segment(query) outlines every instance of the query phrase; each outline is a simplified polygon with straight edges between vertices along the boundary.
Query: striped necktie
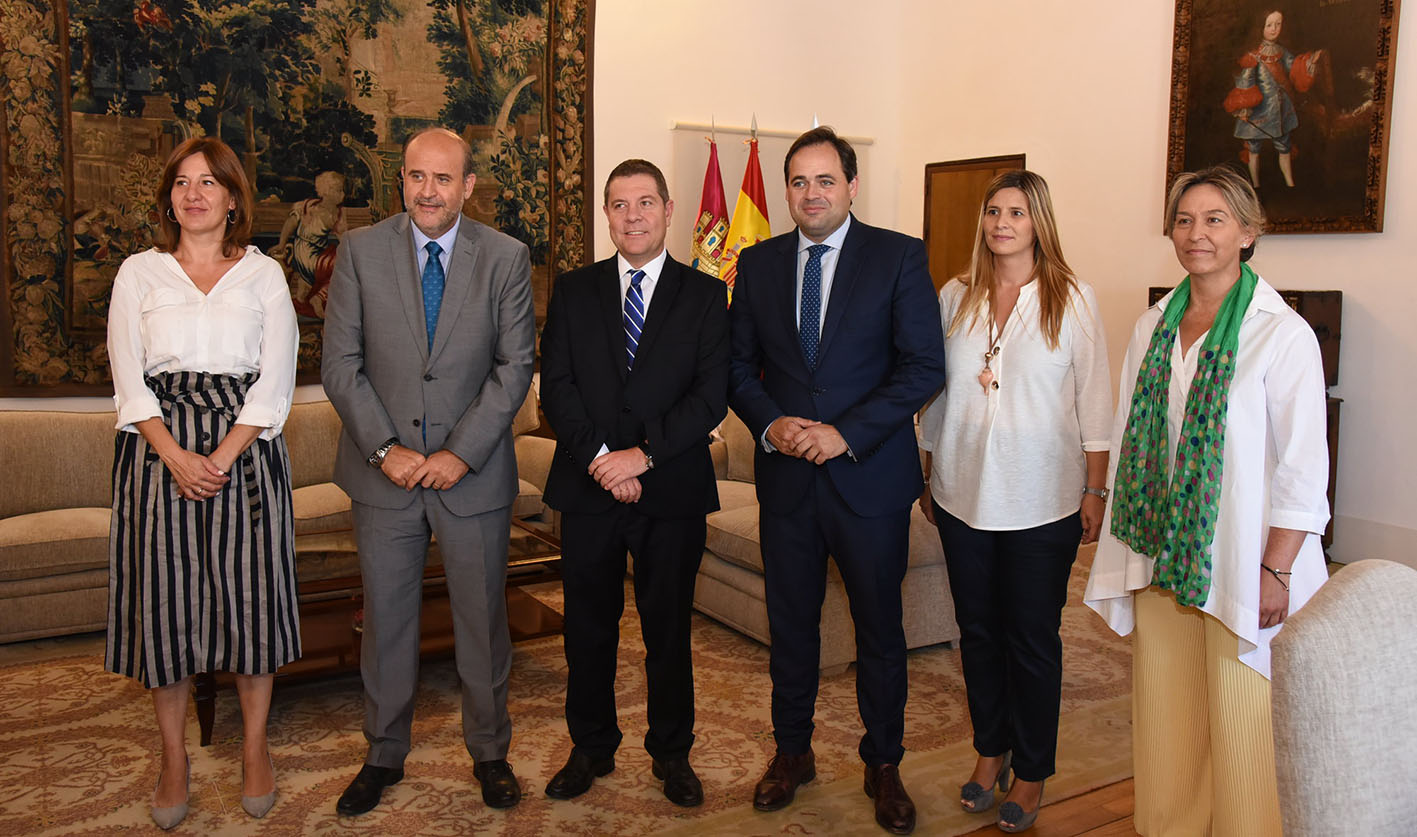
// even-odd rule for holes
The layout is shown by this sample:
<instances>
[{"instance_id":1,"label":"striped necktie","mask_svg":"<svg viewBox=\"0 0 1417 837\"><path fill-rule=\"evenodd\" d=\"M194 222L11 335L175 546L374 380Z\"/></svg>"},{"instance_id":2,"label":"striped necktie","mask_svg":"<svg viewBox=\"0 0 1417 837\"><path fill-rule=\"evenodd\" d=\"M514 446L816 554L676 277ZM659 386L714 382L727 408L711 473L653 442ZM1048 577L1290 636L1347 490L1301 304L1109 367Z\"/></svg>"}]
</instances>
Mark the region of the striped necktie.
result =
<instances>
[{"instance_id":1,"label":"striped necktie","mask_svg":"<svg viewBox=\"0 0 1417 837\"><path fill-rule=\"evenodd\" d=\"M641 289L641 283L645 276L645 271L636 269L631 274L629 287L626 294L623 310L623 317L627 358L627 370L633 369L640 338L644 327L645 307Z\"/></svg>"}]
</instances>

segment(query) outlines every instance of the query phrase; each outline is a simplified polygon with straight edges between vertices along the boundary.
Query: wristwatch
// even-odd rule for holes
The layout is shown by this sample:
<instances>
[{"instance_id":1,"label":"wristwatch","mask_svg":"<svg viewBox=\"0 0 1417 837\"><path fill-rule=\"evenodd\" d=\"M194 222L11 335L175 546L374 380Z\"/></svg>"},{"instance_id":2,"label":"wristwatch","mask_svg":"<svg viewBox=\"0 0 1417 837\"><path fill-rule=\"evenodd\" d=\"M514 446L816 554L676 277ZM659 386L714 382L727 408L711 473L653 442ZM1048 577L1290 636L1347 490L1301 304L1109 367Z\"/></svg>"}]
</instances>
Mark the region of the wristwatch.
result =
<instances>
[{"instance_id":1,"label":"wristwatch","mask_svg":"<svg viewBox=\"0 0 1417 837\"><path fill-rule=\"evenodd\" d=\"M1105 504L1110 493L1108 488L1097 488L1085 487L1083 493L1086 495L1091 495L1099 497Z\"/></svg>"},{"instance_id":2,"label":"wristwatch","mask_svg":"<svg viewBox=\"0 0 1417 837\"><path fill-rule=\"evenodd\" d=\"M368 457L367 461L370 466L376 468L381 468L384 460L393 447L397 445L398 441L397 436L387 440Z\"/></svg>"},{"instance_id":3,"label":"wristwatch","mask_svg":"<svg viewBox=\"0 0 1417 837\"><path fill-rule=\"evenodd\" d=\"M645 456L645 464L646 470L653 470L655 466L654 458L652 454L648 451L646 443L642 443L637 446Z\"/></svg>"}]
</instances>

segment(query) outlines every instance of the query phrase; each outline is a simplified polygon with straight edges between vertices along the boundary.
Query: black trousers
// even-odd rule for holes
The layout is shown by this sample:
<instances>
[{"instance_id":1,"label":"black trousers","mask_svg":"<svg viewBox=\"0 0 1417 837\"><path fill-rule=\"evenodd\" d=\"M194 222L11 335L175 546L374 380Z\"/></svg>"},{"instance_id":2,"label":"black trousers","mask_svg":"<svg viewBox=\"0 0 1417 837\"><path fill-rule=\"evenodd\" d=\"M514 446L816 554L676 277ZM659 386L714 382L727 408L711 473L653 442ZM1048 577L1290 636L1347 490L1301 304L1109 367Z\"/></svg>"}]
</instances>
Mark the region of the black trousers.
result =
<instances>
[{"instance_id":1,"label":"black trousers","mask_svg":"<svg viewBox=\"0 0 1417 837\"><path fill-rule=\"evenodd\" d=\"M1066 602L1068 581L1082 532L1078 513L1038 527L1011 531L975 530L935 505L934 512L943 547L961 636L961 654L976 751L986 757L1013 751L1013 771L1024 781L1040 781L1054 774L1062 674L1061 612Z\"/></svg>"},{"instance_id":2,"label":"black trousers","mask_svg":"<svg viewBox=\"0 0 1417 837\"><path fill-rule=\"evenodd\" d=\"M648 731L643 744L651 757L661 761L686 757L694 740L694 697L690 626L695 580L705 545L706 528L704 515L688 518L650 518L628 504L620 504L603 514L562 514L562 571L565 602L564 645L568 668L566 719L573 745L596 760L614 754L622 739L614 700L620 620L623 613L627 550L634 560L634 590L646 655Z\"/></svg>"},{"instance_id":3,"label":"black trousers","mask_svg":"<svg viewBox=\"0 0 1417 837\"><path fill-rule=\"evenodd\" d=\"M905 638L902 625L901 585L907 568L910 507L886 516L866 518L855 514L836 491L825 471L821 469L799 507L789 515L762 515L760 521L771 644L772 718L777 749L789 754L801 754L810 747L819 680L821 611L826 589L828 553L836 561L848 596L857 645L856 687L859 710L866 730L858 749L866 765L898 764L903 756L904 710L908 691Z\"/></svg>"}]
</instances>

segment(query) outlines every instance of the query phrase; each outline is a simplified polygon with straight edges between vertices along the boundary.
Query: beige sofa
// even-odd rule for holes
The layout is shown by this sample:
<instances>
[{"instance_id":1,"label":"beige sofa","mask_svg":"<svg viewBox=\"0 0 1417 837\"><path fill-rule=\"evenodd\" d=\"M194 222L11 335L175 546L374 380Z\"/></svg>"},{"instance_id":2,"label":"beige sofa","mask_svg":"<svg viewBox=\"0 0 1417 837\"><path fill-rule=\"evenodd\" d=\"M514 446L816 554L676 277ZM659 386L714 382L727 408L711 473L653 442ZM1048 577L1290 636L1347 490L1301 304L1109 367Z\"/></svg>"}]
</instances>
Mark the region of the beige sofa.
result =
<instances>
[{"instance_id":1,"label":"beige sofa","mask_svg":"<svg viewBox=\"0 0 1417 837\"><path fill-rule=\"evenodd\" d=\"M744 423L730 411L722 429L724 440L713 445L721 510L707 516L707 546L696 582L695 607L706 615L765 644L770 642L764 593L763 564L758 531L758 507L753 479L753 438ZM908 649L956 641L960 635L955 619L942 548L936 531L917 508L912 510L908 571L902 586L903 619ZM827 672L838 672L855 659L855 636L843 582L835 564L831 563L822 614L820 667Z\"/></svg>"},{"instance_id":2,"label":"beige sofa","mask_svg":"<svg viewBox=\"0 0 1417 837\"><path fill-rule=\"evenodd\" d=\"M0 643L100 630L106 628L108 548L115 413L111 412L0 411ZM333 462L341 425L331 404L321 401L294 405L284 430L291 457L297 551L303 553L296 569L300 584L359 574L355 552L309 548L334 536L345 538L351 528L350 499L332 481ZM521 486L512 511L518 518L539 517L547 511L541 497L554 446L549 440L519 436L517 446ZM525 434L538 426L535 396L530 394L512 424L515 434Z\"/></svg>"}]
</instances>

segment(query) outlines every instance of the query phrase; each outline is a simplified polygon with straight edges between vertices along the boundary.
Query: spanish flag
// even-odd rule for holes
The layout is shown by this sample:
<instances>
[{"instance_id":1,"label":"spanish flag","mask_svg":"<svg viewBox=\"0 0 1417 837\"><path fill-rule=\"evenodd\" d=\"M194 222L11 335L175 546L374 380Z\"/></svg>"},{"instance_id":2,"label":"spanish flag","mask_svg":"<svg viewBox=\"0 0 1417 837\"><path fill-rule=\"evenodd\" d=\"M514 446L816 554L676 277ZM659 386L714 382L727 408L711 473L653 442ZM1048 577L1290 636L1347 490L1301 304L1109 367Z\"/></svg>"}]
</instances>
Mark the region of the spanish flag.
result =
<instances>
[{"instance_id":1,"label":"spanish flag","mask_svg":"<svg viewBox=\"0 0 1417 837\"><path fill-rule=\"evenodd\" d=\"M720 276L728 286L730 302L736 274L736 263L741 250L771 236L764 185L758 154L758 140L753 136L749 141L750 153L742 184L726 239L721 259Z\"/></svg>"},{"instance_id":2,"label":"spanish flag","mask_svg":"<svg viewBox=\"0 0 1417 837\"><path fill-rule=\"evenodd\" d=\"M725 237L728 230L728 221L725 195L719 165L716 142L710 140L710 153L701 195L701 201L692 239L691 250L691 267L717 278L721 275L721 262Z\"/></svg>"}]
</instances>

